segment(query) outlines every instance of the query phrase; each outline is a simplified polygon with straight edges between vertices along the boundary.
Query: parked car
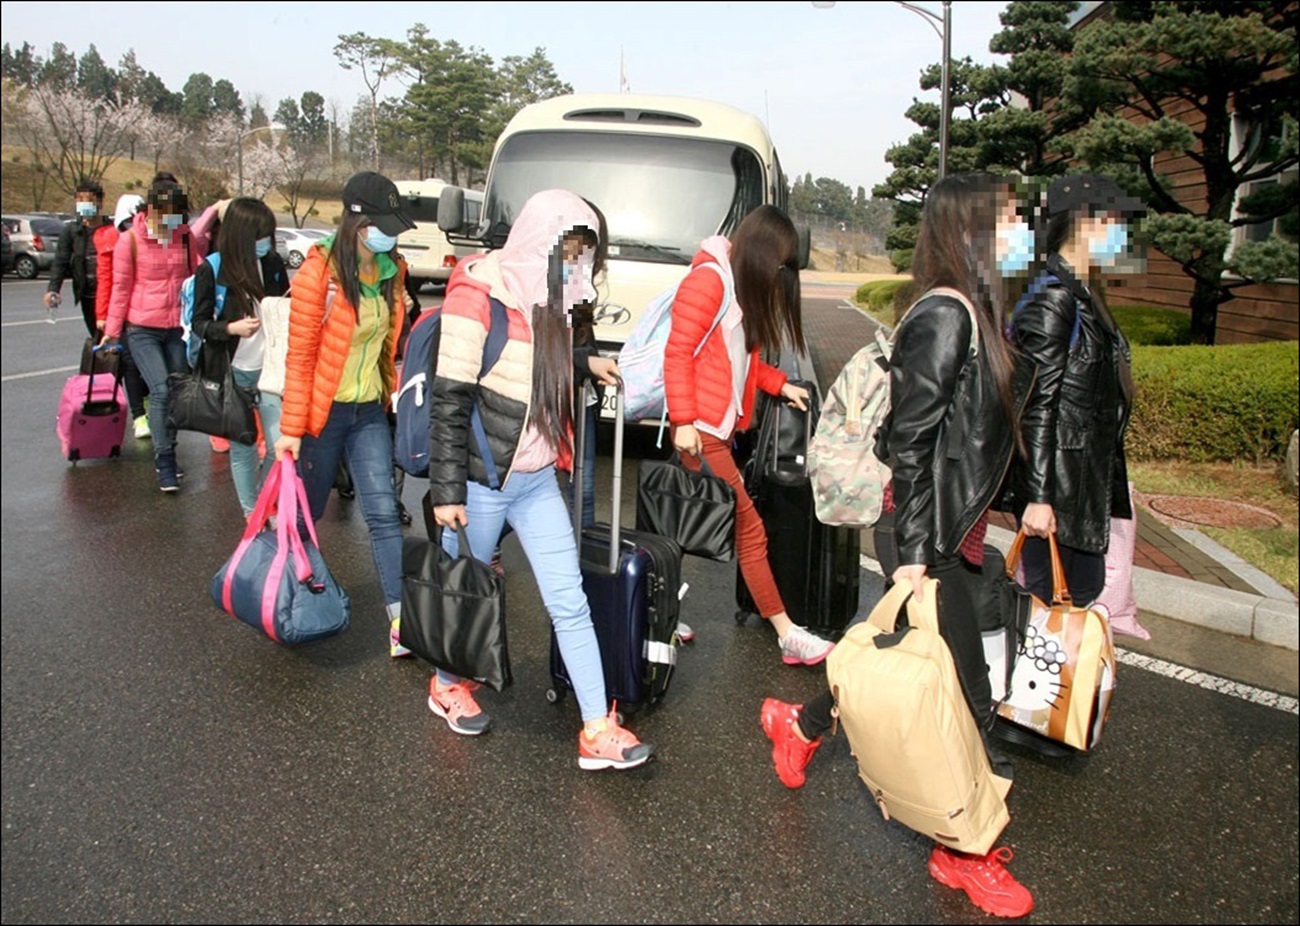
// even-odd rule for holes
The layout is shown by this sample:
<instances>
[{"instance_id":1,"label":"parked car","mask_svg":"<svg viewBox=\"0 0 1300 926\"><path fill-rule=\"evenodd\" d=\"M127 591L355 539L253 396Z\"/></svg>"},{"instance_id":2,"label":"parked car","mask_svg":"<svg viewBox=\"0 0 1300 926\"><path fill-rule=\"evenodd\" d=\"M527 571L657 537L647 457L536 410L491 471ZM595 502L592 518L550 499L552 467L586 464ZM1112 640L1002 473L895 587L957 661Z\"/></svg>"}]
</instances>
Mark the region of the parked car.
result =
<instances>
[{"instance_id":1,"label":"parked car","mask_svg":"<svg viewBox=\"0 0 1300 926\"><path fill-rule=\"evenodd\" d=\"M12 243L7 225L0 223L0 274L7 274L14 268L14 259Z\"/></svg>"},{"instance_id":2,"label":"parked car","mask_svg":"<svg viewBox=\"0 0 1300 926\"><path fill-rule=\"evenodd\" d=\"M26 214L0 216L8 231L13 251L14 271L21 279L33 279L42 271L48 271L54 263L58 239L65 223L60 219L49 216Z\"/></svg>"},{"instance_id":3,"label":"parked car","mask_svg":"<svg viewBox=\"0 0 1300 926\"><path fill-rule=\"evenodd\" d=\"M289 268L294 269L300 266L304 260L310 247L316 242L332 233L328 230L303 228L281 227L275 231L276 249Z\"/></svg>"}]
</instances>

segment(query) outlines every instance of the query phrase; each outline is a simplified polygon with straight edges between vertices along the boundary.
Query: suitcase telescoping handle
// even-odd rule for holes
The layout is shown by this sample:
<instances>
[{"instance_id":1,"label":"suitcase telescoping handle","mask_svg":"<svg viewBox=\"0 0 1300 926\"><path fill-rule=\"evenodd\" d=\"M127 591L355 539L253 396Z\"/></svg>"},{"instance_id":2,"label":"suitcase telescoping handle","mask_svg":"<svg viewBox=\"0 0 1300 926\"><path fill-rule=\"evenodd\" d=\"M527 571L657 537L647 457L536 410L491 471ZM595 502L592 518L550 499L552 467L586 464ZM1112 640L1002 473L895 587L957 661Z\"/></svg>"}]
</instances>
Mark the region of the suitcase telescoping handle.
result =
<instances>
[{"instance_id":1,"label":"suitcase telescoping handle","mask_svg":"<svg viewBox=\"0 0 1300 926\"><path fill-rule=\"evenodd\" d=\"M613 486L610 538L609 570L612 575L617 572L621 546L621 524L622 474L624 447L623 382L620 377L614 389L614 441ZM586 411L588 398L594 390L594 384L589 380L583 382L578 407L582 410L576 421L577 438L574 455L574 472L573 503L575 537L580 551L582 539L583 491L583 475L586 441L595 437L586 433Z\"/></svg>"},{"instance_id":2,"label":"suitcase telescoping handle","mask_svg":"<svg viewBox=\"0 0 1300 926\"><path fill-rule=\"evenodd\" d=\"M92 399L95 374L93 358L96 353L121 353L122 349L120 344L109 345L97 344L91 347L92 362L87 378L87 392L86 403L90 403ZM119 359L119 365L114 375L114 387L113 398L115 402L122 382L122 373Z\"/></svg>"}]
</instances>

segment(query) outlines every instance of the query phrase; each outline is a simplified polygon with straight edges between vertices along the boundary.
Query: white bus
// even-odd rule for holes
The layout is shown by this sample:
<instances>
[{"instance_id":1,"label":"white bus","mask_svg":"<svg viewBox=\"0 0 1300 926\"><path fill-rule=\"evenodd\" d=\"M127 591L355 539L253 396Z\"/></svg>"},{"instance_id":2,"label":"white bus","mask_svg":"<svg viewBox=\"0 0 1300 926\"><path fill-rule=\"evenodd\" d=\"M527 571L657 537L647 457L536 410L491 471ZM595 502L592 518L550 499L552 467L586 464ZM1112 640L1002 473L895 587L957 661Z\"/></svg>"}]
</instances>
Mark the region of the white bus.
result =
<instances>
[{"instance_id":1,"label":"white bus","mask_svg":"<svg viewBox=\"0 0 1300 926\"><path fill-rule=\"evenodd\" d=\"M421 285L426 282L445 284L459 259L480 252L482 248L450 243L438 225L439 198L447 183L438 179L394 181L398 191L406 200L406 209L417 227L403 233L398 240L398 250L407 260L410 276ZM465 189L461 192L462 210L465 223L472 227L480 223L483 200L483 193Z\"/></svg>"},{"instance_id":2,"label":"white bus","mask_svg":"<svg viewBox=\"0 0 1300 926\"><path fill-rule=\"evenodd\" d=\"M702 239L715 234L731 234L748 211L767 203L786 208L787 185L772 139L760 119L730 106L698 99L631 94L581 94L561 96L524 107L507 125L495 145L484 192L482 221L477 228L459 221L452 187L442 197L448 210L438 220L451 241L500 248L519 209L534 192L550 188L566 188L588 199L603 211L608 224L609 262L596 313L598 346L612 352L624 343L649 300L685 275ZM808 234L802 229L801 267L807 264Z\"/></svg>"}]
</instances>

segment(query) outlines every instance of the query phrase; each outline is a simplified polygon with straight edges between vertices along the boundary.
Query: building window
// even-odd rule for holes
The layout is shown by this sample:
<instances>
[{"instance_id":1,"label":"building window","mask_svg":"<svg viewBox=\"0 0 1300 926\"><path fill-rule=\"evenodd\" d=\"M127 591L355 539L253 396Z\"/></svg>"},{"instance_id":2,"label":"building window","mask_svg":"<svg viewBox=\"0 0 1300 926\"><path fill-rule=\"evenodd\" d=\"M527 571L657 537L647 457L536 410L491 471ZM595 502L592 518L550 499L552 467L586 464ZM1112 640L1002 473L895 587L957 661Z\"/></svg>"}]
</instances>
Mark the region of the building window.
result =
<instances>
[{"instance_id":1,"label":"building window","mask_svg":"<svg viewBox=\"0 0 1300 926\"><path fill-rule=\"evenodd\" d=\"M1295 131L1295 123L1279 123L1271 126L1255 123L1239 114L1233 114L1231 151L1235 159L1243 150L1253 153L1263 146L1265 162L1275 156L1269 152L1277 152L1289 139L1289 134ZM1232 246L1247 242L1265 241L1275 234L1294 244L1299 240L1296 213L1292 212L1279 217L1235 227ZM1239 188L1233 214L1235 220L1244 214L1240 208L1241 201L1251 195L1281 184L1297 182L1300 170L1294 166L1274 176L1246 184Z\"/></svg>"}]
</instances>

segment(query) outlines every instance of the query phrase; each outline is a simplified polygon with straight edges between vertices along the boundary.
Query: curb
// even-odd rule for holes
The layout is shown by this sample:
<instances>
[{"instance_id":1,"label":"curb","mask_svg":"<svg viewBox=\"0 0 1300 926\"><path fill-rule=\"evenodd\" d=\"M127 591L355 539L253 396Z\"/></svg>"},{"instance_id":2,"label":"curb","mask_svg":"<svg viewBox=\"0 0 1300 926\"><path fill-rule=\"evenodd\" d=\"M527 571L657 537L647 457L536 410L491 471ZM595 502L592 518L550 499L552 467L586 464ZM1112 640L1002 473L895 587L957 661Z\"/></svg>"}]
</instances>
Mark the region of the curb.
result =
<instances>
[{"instance_id":1,"label":"curb","mask_svg":"<svg viewBox=\"0 0 1300 926\"><path fill-rule=\"evenodd\" d=\"M1134 567L1134 592L1141 611L1286 648L1293 651L1300 650L1300 603L1284 588L1262 574L1267 594L1253 594L1188 579L1141 567ZM1240 574L1247 571L1258 572L1199 532L1179 530L1179 535L1239 575L1249 584L1257 588L1254 576ZM1000 527L989 525L987 541L1006 553L1015 535ZM1183 535L1196 534L1196 539Z\"/></svg>"}]
</instances>

